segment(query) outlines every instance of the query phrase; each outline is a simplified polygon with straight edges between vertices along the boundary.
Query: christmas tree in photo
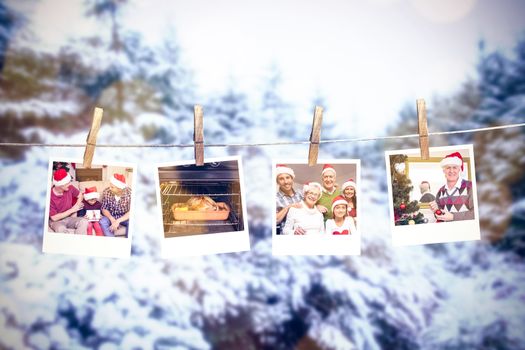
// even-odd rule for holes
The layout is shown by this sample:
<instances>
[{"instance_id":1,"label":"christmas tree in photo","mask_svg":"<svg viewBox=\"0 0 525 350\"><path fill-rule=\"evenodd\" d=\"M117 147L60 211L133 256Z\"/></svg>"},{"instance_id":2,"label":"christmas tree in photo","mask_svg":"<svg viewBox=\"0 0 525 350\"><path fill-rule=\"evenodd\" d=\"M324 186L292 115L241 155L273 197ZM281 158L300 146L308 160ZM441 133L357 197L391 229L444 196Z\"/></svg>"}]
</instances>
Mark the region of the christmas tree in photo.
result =
<instances>
[{"instance_id":1,"label":"christmas tree in photo","mask_svg":"<svg viewBox=\"0 0 525 350\"><path fill-rule=\"evenodd\" d=\"M390 167L392 187L392 192L394 211L394 217L395 225L411 225L429 222L424 218L423 214L419 212L419 205L417 200L410 201L409 196L413 188L411 181L405 173L407 155L398 154L398 155L390 155Z\"/></svg>"}]
</instances>

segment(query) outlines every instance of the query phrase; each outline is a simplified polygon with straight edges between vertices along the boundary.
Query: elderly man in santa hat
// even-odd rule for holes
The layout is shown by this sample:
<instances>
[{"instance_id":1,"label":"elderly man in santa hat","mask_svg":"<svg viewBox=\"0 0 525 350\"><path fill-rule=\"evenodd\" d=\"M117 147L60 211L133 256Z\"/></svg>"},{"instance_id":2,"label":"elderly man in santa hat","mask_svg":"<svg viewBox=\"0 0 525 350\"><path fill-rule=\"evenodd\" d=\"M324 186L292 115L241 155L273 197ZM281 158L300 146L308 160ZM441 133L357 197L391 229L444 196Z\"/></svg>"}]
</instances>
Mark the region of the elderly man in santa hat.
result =
<instances>
[{"instance_id":1,"label":"elderly man in santa hat","mask_svg":"<svg viewBox=\"0 0 525 350\"><path fill-rule=\"evenodd\" d=\"M336 172L333 166L329 164L325 164L321 173L322 185L322 194L317 204L317 209L323 213L324 221L332 218L332 208L331 210L332 202L336 196L341 195L341 191L337 189L336 182Z\"/></svg>"},{"instance_id":2,"label":"elderly man in santa hat","mask_svg":"<svg viewBox=\"0 0 525 350\"><path fill-rule=\"evenodd\" d=\"M110 179L110 186L103 191L102 198L102 214L105 216L100 219L100 225L105 236L114 237L122 225L125 228L127 237L127 230L130 216L131 196L131 190L127 184L125 176L122 174L115 173Z\"/></svg>"},{"instance_id":3,"label":"elderly man in santa hat","mask_svg":"<svg viewBox=\"0 0 525 350\"><path fill-rule=\"evenodd\" d=\"M301 208L301 202L303 198L302 194L294 189L294 184L295 174L293 169L283 164L277 164L276 169L276 181L279 187L279 189L276 195L276 214L277 234L282 234L282 227L286 220L289 209L293 207L297 208Z\"/></svg>"},{"instance_id":4,"label":"elderly man in santa hat","mask_svg":"<svg viewBox=\"0 0 525 350\"><path fill-rule=\"evenodd\" d=\"M463 159L460 153L455 152L442 159L440 163L447 183L438 190L435 201L430 202L430 207L434 212L435 216L438 221L454 221L474 219L473 191L472 186L472 182L461 177L463 170Z\"/></svg>"},{"instance_id":5,"label":"elderly man in santa hat","mask_svg":"<svg viewBox=\"0 0 525 350\"><path fill-rule=\"evenodd\" d=\"M77 212L83 208L83 195L78 189L71 185L72 177L64 168L58 168L53 174L53 186L50 192L50 200L49 215L50 221L49 225L54 232L67 233L69 229L74 229L76 234L87 234L88 220L82 217L77 217ZM74 202L75 197L76 201Z\"/></svg>"}]
</instances>

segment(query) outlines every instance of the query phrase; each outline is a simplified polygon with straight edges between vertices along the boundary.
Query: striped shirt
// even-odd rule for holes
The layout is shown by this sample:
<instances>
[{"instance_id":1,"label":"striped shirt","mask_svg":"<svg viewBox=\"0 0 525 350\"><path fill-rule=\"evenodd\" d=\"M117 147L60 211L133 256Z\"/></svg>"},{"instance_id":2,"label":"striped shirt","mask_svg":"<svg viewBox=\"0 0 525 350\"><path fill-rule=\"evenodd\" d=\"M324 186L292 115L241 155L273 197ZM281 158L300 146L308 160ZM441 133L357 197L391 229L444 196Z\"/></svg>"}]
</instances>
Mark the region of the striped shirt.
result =
<instances>
[{"instance_id":1,"label":"striped shirt","mask_svg":"<svg viewBox=\"0 0 525 350\"><path fill-rule=\"evenodd\" d=\"M293 190L293 195L289 196L284 193L279 189L276 196L276 212L278 212L284 208L295 203L302 202L303 198L302 194L297 191ZM286 215L281 222L282 223L277 224L277 234L281 234L283 225L286 221Z\"/></svg>"}]
</instances>

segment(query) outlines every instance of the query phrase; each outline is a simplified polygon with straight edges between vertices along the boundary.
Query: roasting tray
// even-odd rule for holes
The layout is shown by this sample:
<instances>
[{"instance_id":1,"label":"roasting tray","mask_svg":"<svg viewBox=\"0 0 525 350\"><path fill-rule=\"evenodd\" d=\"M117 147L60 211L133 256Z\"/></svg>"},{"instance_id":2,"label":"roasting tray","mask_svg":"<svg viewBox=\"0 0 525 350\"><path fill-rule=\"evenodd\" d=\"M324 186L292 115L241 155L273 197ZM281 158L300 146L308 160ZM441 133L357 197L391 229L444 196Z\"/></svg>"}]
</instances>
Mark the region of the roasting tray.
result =
<instances>
[{"instance_id":1,"label":"roasting tray","mask_svg":"<svg viewBox=\"0 0 525 350\"><path fill-rule=\"evenodd\" d=\"M171 209L172 211L174 220L183 221L197 221L220 220L227 220L230 210L226 210L222 209L217 211L202 211L180 210L176 210L181 207L185 204L181 203L173 205ZM216 203L219 204L219 202Z\"/></svg>"}]
</instances>

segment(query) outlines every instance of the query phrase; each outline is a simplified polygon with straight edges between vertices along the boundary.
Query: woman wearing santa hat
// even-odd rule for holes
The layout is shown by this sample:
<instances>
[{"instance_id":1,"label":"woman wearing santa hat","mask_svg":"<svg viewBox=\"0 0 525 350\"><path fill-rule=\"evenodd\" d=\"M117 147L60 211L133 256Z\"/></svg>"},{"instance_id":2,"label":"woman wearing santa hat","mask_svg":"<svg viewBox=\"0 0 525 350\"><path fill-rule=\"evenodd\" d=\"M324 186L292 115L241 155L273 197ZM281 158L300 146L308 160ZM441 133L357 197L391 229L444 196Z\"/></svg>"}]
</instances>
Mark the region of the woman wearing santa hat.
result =
<instances>
[{"instance_id":1,"label":"woman wearing santa hat","mask_svg":"<svg viewBox=\"0 0 525 350\"><path fill-rule=\"evenodd\" d=\"M100 222L104 235L114 237L120 226L126 227L126 237L130 214L131 194L131 189L127 186L125 177L121 174L115 173L110 180L110 186L103 191L102 196L102 214L105 216L101 218Z\"/></svg>"},{"instance_id":2,"label":"woman wearing santa hat","mask_svg":"<svg viewBox=\"0 0 525 350\"><path fill-rule=\"evenodd\" d=\"M348 203L346 199L342 196L337 196L332 202L332 206L331 206L333 218L326 221L326 228L325 232L328 234L337 235L346 235L355 234L356 230L354 219L348 215Z\"/></svg>"},{"instance_id":3,"label":"woman wearing santa hat","mask_svg":"<svg viewBox=\"0 0 525 350\"><path fill-rule=\"evenodd\" d=\"M356 217L356 206L357 202L356 197L356 184L354 180L350 179L343 183L343 184L341 188L342 196L344 197L348 204L348 215L354 218Z\"/></svg>"},{"instance_id":4,"label":"woman wearing santa hat","mask_svg":"<svg viewBox=\"0 0 525 350\"><path fill-rule=\"evenodd\" d=\"M464 169L463 164L463 159L460 153L455 152L442 159L440 163L447 183L439 189L436 195L436 201L430 202L430 206L433 211L435 216L438 221L450 221L469 220L474 219L474 214L473 195L472 182L461 177Z\"/></svg>"},{"instance_id":5,"label":"woman wearing santa hat","mask_svg":"<svg viewBox=\"0 0 525 350\"><path fill-rule=\"evenodd\" d=\"M319 234L324 232L324 223L323 216L316 206L316 204L320 197L322 189L320 184L315 182L311 182L303 185L303 193L304 199L302 200L300 208L291 207L288 212L287 218L283 230L283 234L288 235L302 235Z\"/></svg>"}]
</instances>

